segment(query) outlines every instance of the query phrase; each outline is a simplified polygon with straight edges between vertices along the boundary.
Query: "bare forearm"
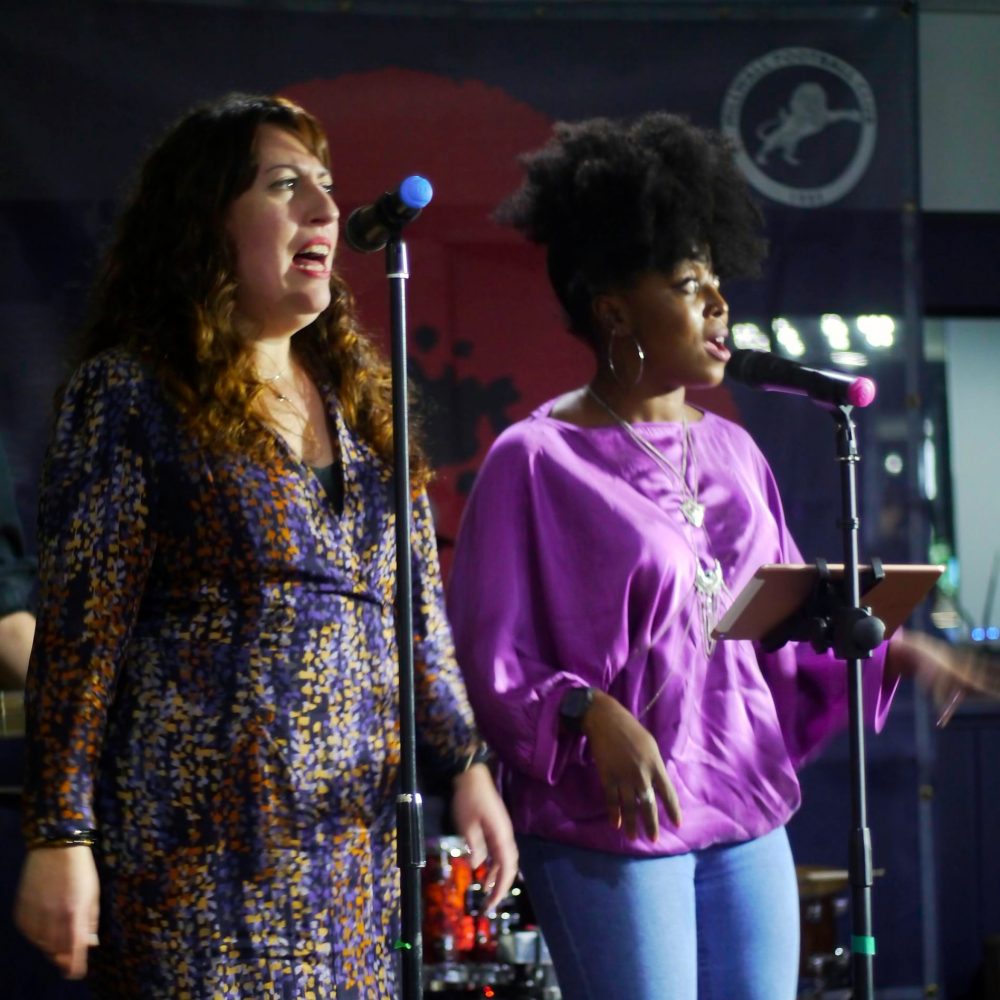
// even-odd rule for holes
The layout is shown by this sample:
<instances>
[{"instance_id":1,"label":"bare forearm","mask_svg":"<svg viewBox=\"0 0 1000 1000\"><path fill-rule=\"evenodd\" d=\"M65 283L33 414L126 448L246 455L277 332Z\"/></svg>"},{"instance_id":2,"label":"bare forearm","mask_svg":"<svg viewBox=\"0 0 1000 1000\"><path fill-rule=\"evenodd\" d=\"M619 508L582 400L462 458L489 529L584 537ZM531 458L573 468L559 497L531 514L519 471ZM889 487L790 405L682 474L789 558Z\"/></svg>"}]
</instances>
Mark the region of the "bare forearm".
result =
<instances>
[{"instance_id":1,"label":"bare forearm","mask_svg":"<svg viewBox=\"0 0 1000 1000\"><path fill-rule=\"evenodd\" d=\"M24 687L30 653L35 630L35 618L30 612L22 611L10 614L0 618L0 689L16 690Z\"/></svg>"}]
</instances>

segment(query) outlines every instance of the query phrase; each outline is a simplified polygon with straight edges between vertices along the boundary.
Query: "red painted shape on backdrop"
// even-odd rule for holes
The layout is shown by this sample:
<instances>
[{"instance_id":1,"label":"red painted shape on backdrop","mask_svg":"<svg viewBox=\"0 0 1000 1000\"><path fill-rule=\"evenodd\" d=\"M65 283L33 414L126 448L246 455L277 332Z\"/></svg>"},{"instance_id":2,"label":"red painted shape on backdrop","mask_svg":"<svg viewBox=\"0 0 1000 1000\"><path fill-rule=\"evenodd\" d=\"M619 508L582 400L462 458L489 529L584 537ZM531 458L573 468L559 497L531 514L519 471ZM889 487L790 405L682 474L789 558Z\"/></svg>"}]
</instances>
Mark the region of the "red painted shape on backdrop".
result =
<instances>
[{"instance_id":1,"label":"red painted shape on backdrop","mask_svg":"<svg viewBox=\"0 0 1000 1000\"><path fill-rule=\"evenodd\" d=\"M398 67L292 84L282 92L318 116L329 136L338 201L344 216L415 172L428 178L435 188L432 203L405 230L411 277L406 286L411 374L430 408L426 427L439 473L431 489L445 569L448 563L447 542L454 538L469 483L495 436L504 426L529 414L541 402L588 380L593 367L589 351L566 333L557 303L547 283L543 252L491 218L495 206L521 182L517 156L546 142L552 126L550 118L501 89L473 79L459 80ZM336 262L356 294L363 323L385 344L388 327L388 293L382 253L360 256L340 245ZM704 405L737 420L728 392L723 389L696 395Z\"/></svg>"}]
</instances>

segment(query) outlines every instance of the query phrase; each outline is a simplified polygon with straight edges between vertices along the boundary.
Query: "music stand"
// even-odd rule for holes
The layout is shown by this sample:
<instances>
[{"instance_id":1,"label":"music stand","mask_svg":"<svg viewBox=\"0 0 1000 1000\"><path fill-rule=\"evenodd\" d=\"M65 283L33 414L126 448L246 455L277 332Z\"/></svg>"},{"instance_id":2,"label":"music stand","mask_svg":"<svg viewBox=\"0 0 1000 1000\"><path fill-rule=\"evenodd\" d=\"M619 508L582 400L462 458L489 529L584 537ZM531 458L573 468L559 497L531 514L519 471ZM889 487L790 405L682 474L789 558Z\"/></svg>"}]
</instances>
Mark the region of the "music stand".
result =
<instances>
[{"instance_id":1,"label":"music stand","mask_svg":"<svg viewBox=\"0 0 1000 1000\"><path fill-rule=\"evenodd\" d=\"M829 564L818 558L813 564L763 564L738 594L711 634L717 639L747 639L759 641L770 652L791 640L823 643L829 636L824 634L823 603L832 597L842 603L843 564ZM874 558L871 564L859 567L862 598L871 615L884 623L884 639L889 638L927 595L944 571L945 566L926 564L884 564Z\"/></svg>"}]
</instances>

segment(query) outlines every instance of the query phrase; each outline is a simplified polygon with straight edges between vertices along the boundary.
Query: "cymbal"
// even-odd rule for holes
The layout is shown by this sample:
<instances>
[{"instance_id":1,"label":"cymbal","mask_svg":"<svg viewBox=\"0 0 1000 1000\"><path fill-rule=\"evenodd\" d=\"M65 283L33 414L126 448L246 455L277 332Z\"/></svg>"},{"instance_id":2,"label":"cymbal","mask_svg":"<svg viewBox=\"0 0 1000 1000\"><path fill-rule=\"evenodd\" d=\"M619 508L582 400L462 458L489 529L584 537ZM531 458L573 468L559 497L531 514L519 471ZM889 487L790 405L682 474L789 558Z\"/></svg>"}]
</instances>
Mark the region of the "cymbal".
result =
<instances>
[{"instance_id":1,"label":"cymbal","mask_svg":"<svg viewBox=\"0 0 1000 1000\"><path fill-rule=\"evenodd\" d=\"M827 866L813 865L796 865L796 872L800 896L806 897L815 896L826 896L845 892L849 887L849 873L847 869L831 868ZM873 869L873 876L879 877L885 874L885 868Z\"/></svg>"}]
</instances>

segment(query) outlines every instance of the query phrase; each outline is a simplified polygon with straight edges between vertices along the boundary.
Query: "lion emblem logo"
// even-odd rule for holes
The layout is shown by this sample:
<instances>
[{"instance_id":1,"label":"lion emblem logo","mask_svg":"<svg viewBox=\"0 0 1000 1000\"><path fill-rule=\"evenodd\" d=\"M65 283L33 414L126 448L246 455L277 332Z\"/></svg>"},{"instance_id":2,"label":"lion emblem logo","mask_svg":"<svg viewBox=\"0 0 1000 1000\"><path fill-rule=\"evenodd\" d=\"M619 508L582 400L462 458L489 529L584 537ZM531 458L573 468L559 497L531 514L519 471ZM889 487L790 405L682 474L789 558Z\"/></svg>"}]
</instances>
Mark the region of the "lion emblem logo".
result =
<instances>
[{"instance_id":1,"label":"lion emblem logo","mask_svg":"<svg viewBox=\"0 0 1000 1000\"><path fill-rule=\"evenodd\" d=\"M777 49L747 65L731 83L723 101L722 129L736 145L738 163L751 184L763 194L780 203L806 208L829 204L841 198L857 184L871 161L876 135L876 111L874 97L866 80L854 68L830 53L805 48Z\"/></svg>"}]
</instances>

